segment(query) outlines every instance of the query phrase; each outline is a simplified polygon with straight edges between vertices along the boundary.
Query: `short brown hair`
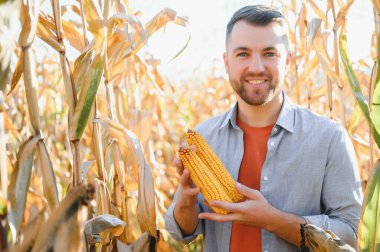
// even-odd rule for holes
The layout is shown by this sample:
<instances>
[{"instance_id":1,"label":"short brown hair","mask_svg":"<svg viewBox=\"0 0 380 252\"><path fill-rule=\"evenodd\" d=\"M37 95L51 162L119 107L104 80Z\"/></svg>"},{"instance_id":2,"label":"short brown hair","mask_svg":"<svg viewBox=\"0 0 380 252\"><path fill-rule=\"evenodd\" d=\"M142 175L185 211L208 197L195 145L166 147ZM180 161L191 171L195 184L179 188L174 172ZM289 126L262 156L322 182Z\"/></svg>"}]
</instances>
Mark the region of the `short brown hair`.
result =
<instances>
[{"instance_id":1,"label":"short brown hair","mask_svg":"<svg viewBox=\"0 0 380 252\"><path fill-rule=\"evenodd\" d=\"M260 26L265 26L273 22L278 23L282 26L284 25L284 17L282 13L271 7L263 5L252 5L246 6L241 8L234 13L227 25L226 34L226 42L235 24L235 23L242 20L250 24ZM288 41L287 43L288 38L286 36L286 46L288 49Z\"/></svg>"}]
</instances>

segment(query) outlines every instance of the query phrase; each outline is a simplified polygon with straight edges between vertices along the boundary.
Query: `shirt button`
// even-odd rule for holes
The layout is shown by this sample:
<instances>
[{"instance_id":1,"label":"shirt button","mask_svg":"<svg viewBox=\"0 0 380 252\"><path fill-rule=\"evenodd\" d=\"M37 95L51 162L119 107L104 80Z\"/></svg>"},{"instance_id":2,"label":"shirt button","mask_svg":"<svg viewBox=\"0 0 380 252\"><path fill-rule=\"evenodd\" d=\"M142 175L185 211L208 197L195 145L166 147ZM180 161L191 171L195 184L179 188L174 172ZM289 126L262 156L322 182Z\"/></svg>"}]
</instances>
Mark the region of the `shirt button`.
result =
<instances>
[{"instance_id":1,"label":"shirt button","mask_svg":"<svg viewBox=\"0 0 380 252\"><path fill-rule=\"evenodd\" d=\"M276 128L275 126L273 129L273 132L277 132L278 130L277 126Z\"/></svg>"},{"instance_id":2,"label":"shirt button","mask_svg":"<svg viewBox=\"0 0 380 252\"><path fill-rule=\"evenodd\" d=\"M274 142L270 142L270 146L272 147L276 144Z\"/></svg>"},{"instance_id":3,"label":"shirt button","mask_svg":"<svg viewBox=\"0 0 380 252\"><path fill-rule=\"evenodd\" d=\"M264 252L268 252L268 250L264 250Z\"/></svg>"},{"instance_id":4,"label":"shirt button","mask_svg":"<svg viewBox=\"0 0 380 252\"><path fill-rule=\"evenodd\" d=\"M264 181L267 181L268 179L267 175L266 177L265 175L263 178Z\"/></svg>"}]
</instances>

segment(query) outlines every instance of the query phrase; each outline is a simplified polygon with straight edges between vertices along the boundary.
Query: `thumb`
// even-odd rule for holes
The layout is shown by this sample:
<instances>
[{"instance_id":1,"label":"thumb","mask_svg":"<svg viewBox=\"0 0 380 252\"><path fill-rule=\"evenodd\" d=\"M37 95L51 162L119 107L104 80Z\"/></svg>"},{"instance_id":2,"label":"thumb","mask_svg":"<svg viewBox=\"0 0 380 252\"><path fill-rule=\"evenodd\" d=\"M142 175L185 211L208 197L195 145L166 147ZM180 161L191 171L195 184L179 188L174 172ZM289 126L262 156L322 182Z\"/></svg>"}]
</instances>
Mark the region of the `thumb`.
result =
<instances>
[{"instance_id":1,"label":"thumb","mask_svg":"<svg viewBox=\"0 0 380 252\"><path fill-rule=\"evenodd\" d=\"M236 182L235 185L236 188L238 192L239 192L248 199L259 199L261 194L260 193L258 190L252 189L238 182Z\"/></svg>"}]
</instances>

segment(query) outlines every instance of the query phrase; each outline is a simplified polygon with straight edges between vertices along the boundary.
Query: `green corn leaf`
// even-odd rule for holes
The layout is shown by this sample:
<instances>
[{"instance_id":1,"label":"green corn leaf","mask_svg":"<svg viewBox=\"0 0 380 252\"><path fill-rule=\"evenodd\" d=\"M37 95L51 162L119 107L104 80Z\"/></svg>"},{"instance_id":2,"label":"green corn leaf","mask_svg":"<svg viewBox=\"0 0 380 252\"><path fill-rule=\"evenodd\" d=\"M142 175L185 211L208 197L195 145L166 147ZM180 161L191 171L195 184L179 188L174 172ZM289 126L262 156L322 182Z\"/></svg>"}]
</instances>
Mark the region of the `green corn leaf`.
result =
<instances>
[{"instance_id":1,"label":"green corn leaf","mask_svg":"<svg viewBox=\"0 0 380 252\"><path fill-rule=\"evenodd\" d=\"M362 214L360 222L359 227L358 243L361 251L366 252L380 251L380 199L379 201L380 193L380 162L378 161L375 165L373 174L370 178L368 186L366 190L365 196L362 208Z\"/></svg>"},{"instance_id":2,"label":"green corn leaf","mask_svg":"<svg viewBox=\"0 0 380 252\"><path fill-rule=\"evenodd\" d=\"M379 149L380 147L380 96L380 87L379 83L380 79L380 66L379 62L380 58L380 37L379 35L377 45L378 43L377 54L377 63L378 61L377 68L377 73L374 91L372 101L372 112L373 132L373 137Z\"/></svg>"},{"instance_id":3,"label":"green corn leaf","mask_svg":"<svg viewBox=\"0 0 380 252\"><path fill-rule=\"evenodd\" d=\"M339 40L339 48L342 62L343 62L345 72L348 79L350 85L352 89L356 100L368 123L371 123L370 112L368 103L363 95L360 85L355 75L348 53L348 49L346 32L345 23L342 27L342 29Z\"/></svg>"},{"instance_id":4,"label":"green corn leaf","mask_svg":"<svg viewBox=\"0 0 380 252\"><path fill-rule=\"evenodd\" d=\"M75 109L72 122L70 125L70 140L79 140L81 137L87 124L96 95L100 82L103 70L104 61L103 57L101 53L98 53L95 57L85 78L80 91L79 96L78 102Z\"/></svg>"}]
</instances>

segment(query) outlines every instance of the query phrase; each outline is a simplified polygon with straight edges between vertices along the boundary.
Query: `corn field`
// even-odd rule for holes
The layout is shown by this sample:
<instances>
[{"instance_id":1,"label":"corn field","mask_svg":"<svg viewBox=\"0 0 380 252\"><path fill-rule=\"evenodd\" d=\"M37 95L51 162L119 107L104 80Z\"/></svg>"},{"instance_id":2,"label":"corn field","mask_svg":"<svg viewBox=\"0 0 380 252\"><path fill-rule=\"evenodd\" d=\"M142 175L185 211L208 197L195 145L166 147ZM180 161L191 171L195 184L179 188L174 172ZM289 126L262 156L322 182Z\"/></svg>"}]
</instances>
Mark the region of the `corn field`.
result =
<instances>
[{"instance_id":1,"label":"corn field","mask_svg":"<svg viewBox=\"0 0 380 252\"><path fill-rule=\"evenodd\" d=\"M190 20L170 8L163 9L144 24L140 20L140 13L132 9L128 0L78 0L63 4L60 0L51 0L48 10L41 10L42 0L0 0L0 251L201 251L201 237L188 247L173 241L165 230L163 217L174 195L179 179L173 160L187 130L200 122L229 108L236 99L226 79L207 74L207 81L197 84L187 82L174 86L159 70L160 61L145 52L147 42L152 35L170 23L185 27ZM375 161L379 158L379 150L374 143L379 141L380 124L375 116L379 100L376 95L378 47L380 0L373 0L373 18L376 26L373 32L371 54L355 63L350 61L346 33L351 28L344 22L354 0L328 0L326 8L321 8L315 0L294 1L273 1L289 19L289 36L292 47L292 60L285 86L286 93L298 103L341 123L349 132L356 151L364 191ZM40 58L40 48L47 48L48 53ZM74 61L67 59L70 52L78 55ZM310 13L318 17L310 19Z\"/></svg>"}]
</instances>

